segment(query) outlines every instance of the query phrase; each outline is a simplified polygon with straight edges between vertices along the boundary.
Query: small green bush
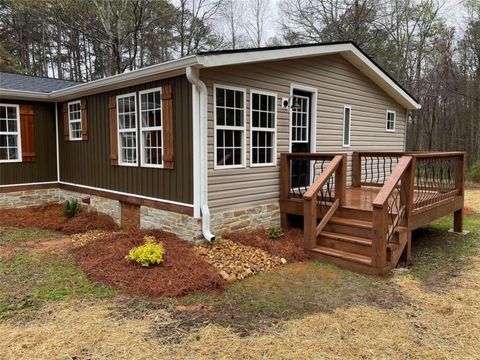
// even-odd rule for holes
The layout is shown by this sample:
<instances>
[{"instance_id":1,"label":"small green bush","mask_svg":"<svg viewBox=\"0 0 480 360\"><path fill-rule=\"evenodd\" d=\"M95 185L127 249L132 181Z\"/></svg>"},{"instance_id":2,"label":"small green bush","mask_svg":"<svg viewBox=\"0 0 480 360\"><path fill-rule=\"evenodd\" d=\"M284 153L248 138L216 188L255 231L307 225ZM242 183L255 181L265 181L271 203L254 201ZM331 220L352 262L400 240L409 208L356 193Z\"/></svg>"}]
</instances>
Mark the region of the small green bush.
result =
<instances>
[{"instance_id":1,"label":"small green bush","mask_svg":"<svg viewBox=\"0 0 480 360\"><path fill-rule=\"evenodd\" d=\"M156 243L154 236L144 236L145 244L131 249L125 259L135 262L139 264L144 267L148 267L152 265L159 264L164 260L165 250L161 243Z\"/></svg>"},{"instance_id":2,"label":"small green bush","mask_svg":"<svg viewBox=\"0 0 480 360\"><path fill-rule=\"evenodd\" d=\"M266 231L266 235L267 235L269 239L274 240L281 238L284 234L281 228L275 227L277 226L272 226Z\"/></svg>"},{"instance_id":3,"label":"small green bush","mask_svg":"<svg viewBox=\"0 0 480 360\"><path fill-rule=\"evenodd\" d=\"M64 206L63 212L65 217L67 218L71 218L77 214L80 209L80 205L81 206L78 200L76 199L71 199L73 200L69 200L65 201Z\"/></svg>"},{"instance_id":4,"label":"small green bush","mask_svg":"<svg viewBox=\"0 0 480 360\"><path fill-rule=\"evenodd\" d=\"M468 180L475 182L480 183L480 161L477 161L476 163L471 166L467 174Z\"/></svg>"}]
</instances>

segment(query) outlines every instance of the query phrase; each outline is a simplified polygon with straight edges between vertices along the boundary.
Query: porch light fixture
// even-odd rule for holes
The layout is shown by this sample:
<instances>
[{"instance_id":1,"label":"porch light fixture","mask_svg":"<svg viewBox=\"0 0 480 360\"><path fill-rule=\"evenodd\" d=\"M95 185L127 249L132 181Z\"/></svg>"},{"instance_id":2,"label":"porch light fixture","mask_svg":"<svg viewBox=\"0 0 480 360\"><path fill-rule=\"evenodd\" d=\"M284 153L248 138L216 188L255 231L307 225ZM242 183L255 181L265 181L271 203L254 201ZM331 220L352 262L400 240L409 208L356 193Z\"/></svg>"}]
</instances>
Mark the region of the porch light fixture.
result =
<instances>
[{"instance_id":1,"label":"porch light fixture","mask_svg":"<svg viewBox=\"0 0 480 360\"><path fill-rule=\"evenodd\" d=\"M291 101L294 96L295 95L292 95L288 98L283 98L282 101L282 107L285 108L289 108L295 110L297 110L301 108L301 106L296 97L292 105L291 102Z\"/></svg>"}]
</instances>

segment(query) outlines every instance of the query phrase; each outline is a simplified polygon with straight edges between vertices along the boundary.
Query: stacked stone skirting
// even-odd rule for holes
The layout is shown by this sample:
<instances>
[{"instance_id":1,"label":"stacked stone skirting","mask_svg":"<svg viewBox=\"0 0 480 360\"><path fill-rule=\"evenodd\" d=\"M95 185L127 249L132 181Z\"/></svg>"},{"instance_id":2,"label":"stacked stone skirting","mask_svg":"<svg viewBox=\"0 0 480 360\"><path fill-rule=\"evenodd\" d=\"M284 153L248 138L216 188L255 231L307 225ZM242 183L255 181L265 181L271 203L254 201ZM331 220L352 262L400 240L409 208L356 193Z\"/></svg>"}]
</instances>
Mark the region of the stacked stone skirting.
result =
<instances>
[{"instance_id":1,"label":"stacked stone skirting","mask_svg":"<svg viewBox=\"0 0 480 360\"><path fill-rule=\"evenodd\" d=\"M90 194L56 188L27 190L0 193L0 208L18 208L53 203L61 203L67 200L76 199L81 202L82 197L89 196L91 201L88 207L96 211L107 214L112 217L117 224L121 225L121 206L120 201ZM278 203L271 203L250 208L220 212L216 212L211 215L211 222L212 232L218 237L237 231L250 231L268 228L272 226L280 226L280 212ZM140 209L140 228L149 229L158 229L173 233L186 241L203 242L201 220L188 215L173 212L142 205Z\"/></svg>"},{"instance_id":2,"label":"stacked stone skirting","mask_svg":"<svg viewBox=\"0 0 480 360\"><path fill-rule=\"evenodd\" d=\"M224 236L237 231L252 231L269 228L273 226L280 227L280 212L279 203L277 202L244 209L228 211L220 213L215 213L212 215L211 222L213 233L218 236Z\"/></svg>"}]
</instances>

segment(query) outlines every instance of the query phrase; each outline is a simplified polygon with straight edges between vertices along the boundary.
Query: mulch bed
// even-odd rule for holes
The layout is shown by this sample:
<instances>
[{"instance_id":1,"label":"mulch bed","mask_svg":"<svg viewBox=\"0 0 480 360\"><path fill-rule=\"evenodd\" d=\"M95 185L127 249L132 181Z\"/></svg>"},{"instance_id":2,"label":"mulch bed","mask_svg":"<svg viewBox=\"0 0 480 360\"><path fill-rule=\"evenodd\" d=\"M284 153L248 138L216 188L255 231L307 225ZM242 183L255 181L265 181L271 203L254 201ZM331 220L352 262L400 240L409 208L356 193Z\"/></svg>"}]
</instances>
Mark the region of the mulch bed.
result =
<instances>
[{"instance_id":1,"label":"mulch bed","mask_svg":"<svg viewBox=\"0 0 480 360\"><path fill-rule=\"evenodd\" d=\"M118 226L110 216L93 211L82 210L72 218L68 219L63 216L63 204L47 204L43 205L23 208L4 209L0 209L0 225L21 228L38 228L59 231L67 235L82 233L93 230L103 230L110 231L117 230Z\"/></svg>"},{"instance_id":2,"label":"mulch bed","mask_svg":"<svg viewBox=\"0 0 480 360\"><path fill-rule=\"evenodd\" d=\"M150 231L138 231L119 233L87 243L86 245L75 249L75 253L78 264L92 281L105 284L124 291L132 295L143 296L153 299L163 296L176 297L198 291L223 289L227 283L219 275L216 270L194 252L192 245L180 239L174 235L155 230ZM131 248L144 244L144 235L154 236L156 240L162 242L166 252L164 260L161 264L147 268L143 268L139 265L126 261L125 257Z\"/></svg>"},{"instance_id":3,"label":"mulch bed","mask_svg":"<svg viewBox=\"0 0 480 360\"><path fill-rule=\"evenodd\" d=\"M268 238L264 230L260 230L253 232L235 232L229 235L228 238L235 242L245 245L259 248L273 255L286 259L289 263L300 262L311 259L312 257L309 253L305 252L304 248L303 231L299 229L289 229L284 231L284 234L281 238L273 240Z\"/></svg>"}]
</instances>

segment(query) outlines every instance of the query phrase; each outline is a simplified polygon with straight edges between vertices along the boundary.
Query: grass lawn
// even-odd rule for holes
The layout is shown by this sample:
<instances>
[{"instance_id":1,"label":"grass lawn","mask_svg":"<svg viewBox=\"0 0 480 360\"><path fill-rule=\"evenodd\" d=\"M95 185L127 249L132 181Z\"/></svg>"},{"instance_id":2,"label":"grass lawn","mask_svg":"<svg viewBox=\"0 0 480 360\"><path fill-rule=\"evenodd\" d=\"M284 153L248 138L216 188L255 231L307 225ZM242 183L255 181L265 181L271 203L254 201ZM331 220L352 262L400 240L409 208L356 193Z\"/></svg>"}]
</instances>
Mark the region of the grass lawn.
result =
<instances>
[{"instance_id":1,"label":"grass lawn","mask_svg":"<svg viewBox=\"0 0 480 360\"><path fill-rule=\"evenodd\" d=\"M446 230L452 227L452 218L444 218L415 233L413 247L413 266L396 268L386 279L357 274L315 261L287 265L272 272L254 276L230 286L221 294L199 293L180 298L153 302L131 297L89 282L75 264L68 252L26 251L29 247L44 249L44 239L61 242L63 235L35 230L0 229L0 346L3 358L74 359L120 359L183 358L187 359L238 358L252 359L375 358L470 359L477 358L480 339L480 190L467 192L467 206L479 212L467 215L464 227L471 232L467 236L448 234Z\"/></svg>"}]
</instances>

